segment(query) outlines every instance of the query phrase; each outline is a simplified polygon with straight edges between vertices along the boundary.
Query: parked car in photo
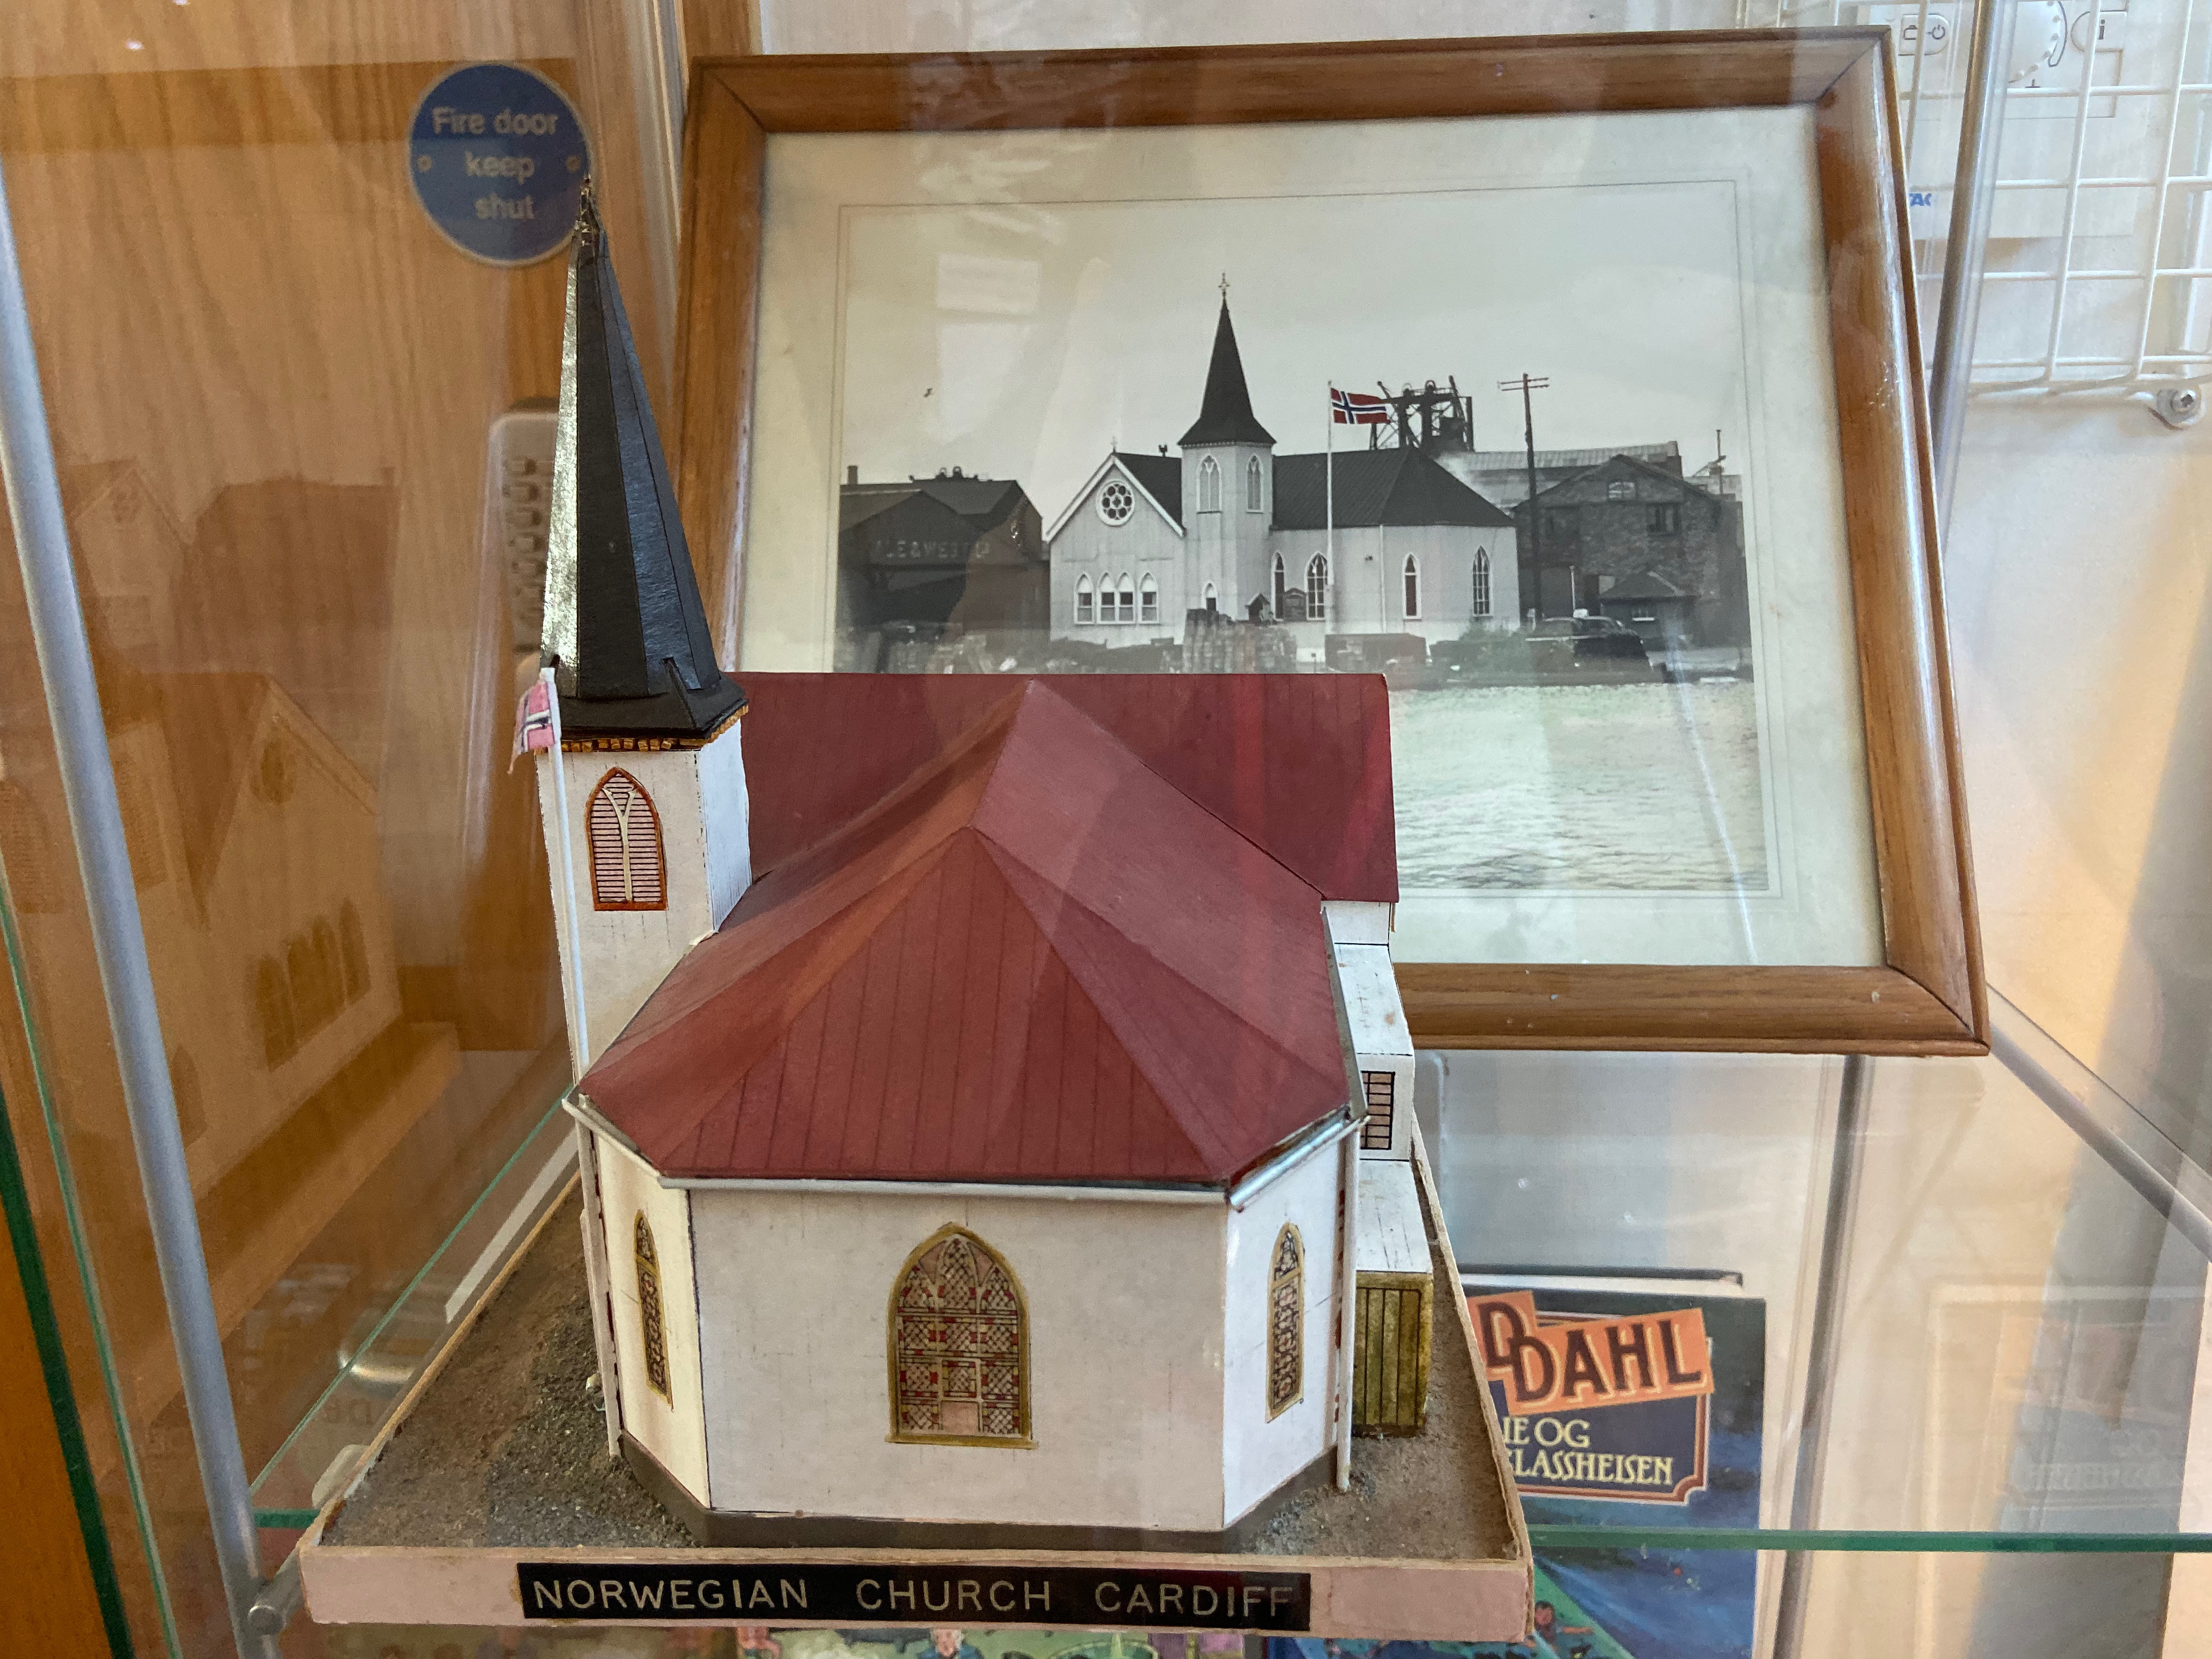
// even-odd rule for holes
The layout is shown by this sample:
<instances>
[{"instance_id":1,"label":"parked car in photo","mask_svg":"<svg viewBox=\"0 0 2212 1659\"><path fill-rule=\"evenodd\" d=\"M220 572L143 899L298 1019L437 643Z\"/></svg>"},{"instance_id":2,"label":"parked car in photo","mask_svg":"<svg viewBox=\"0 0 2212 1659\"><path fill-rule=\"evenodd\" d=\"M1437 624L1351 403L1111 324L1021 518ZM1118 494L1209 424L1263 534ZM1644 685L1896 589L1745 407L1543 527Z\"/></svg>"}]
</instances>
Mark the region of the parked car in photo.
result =
<instances>
[{"instance_id":1,"label":"parked car in photo","mask_svg":"<svg viewBox=\"0 0 2212 1659\"><path fill-rule=\"evenodd\" d=\"M1613 617L1577 616L1539 621L1529 631L1533 640L1571 640L1574 658L1578 663L1614 660L1648 665L1647 651L1638 634L1626 623Z\"/></svg>"}]
</instances>

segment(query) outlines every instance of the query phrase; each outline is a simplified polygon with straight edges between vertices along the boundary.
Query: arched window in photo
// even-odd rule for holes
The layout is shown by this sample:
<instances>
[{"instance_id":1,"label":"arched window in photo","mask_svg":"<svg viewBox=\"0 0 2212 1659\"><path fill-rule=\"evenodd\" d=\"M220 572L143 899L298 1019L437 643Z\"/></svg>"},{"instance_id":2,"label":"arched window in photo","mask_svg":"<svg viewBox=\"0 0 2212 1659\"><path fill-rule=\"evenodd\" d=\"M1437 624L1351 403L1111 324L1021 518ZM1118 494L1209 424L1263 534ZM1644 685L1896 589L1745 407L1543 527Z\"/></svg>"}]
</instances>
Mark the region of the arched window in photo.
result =
<instances>
[{"instance_id":1,"label":"arched window in photo","mask_svg":"<svg viewBox=\"0 0 2212 1659\"><path fill-rule=\"evenodd\" d=\"M604 776L590 797L586 819L594 910L659 910L666 908L665 861L658 816L647 795L629 774L615 768Z\"/></svg>"},{"instance_id":2,"label":"arched window in photo","mask_svg":"<svg viewBox=\"0 0 2212 1659\"><path fill-rule=\"evenodd\" d=\"M1249 458L1246 470L1245 510L1255 513L1264 510L1264 494L1263 474L1261 460L1257 456Z\"/></svg>"},{"instance_id":3,"label":"arched window in photo","mask_svg":"<svg viewBox=\"0 0 2212 1659\"><path fill-rule=\"evenodd\" d=\"M4 873L7 894L20 914L48 915L63 908L68 890L66 876L52 836L33 799L19 782L0 779L0 873Z\"/></svg>"},{"instance_id":4,"label":"arched window in photo","mask_svg":"<svg viewBox=\"0 0 2212 1659\"><path fill-rule=\"evenodd\" d=\"M1158 586L1155 577L1148 574L1141 579L1139 586L1139 620L1144 623L1157 623L1159 618L1158 597Z\"/></svg>"},{"instance_id":5,"label":"arched window in photo","mask_svg":"<svg viewBox=\"0 0 2212 1659\"><path fill-rule=\"evenodd\" d=\"M1407 620L1417 619L1420 617L1420 588L1419 568L1416 556L1408 555L1403 565L1403 615Z\"/></svg>"},{"instance_id":6,"label":"arched window in photo","mask_svg":"<svg viewBox=\"0 0 2212 1659\"><path fill-rule=\"evenodd\" d=\"M1326 620L1329 572L1327 556L1316 554L1310 562L1305 576L1306 614L1310 620Z\"/></svg>"},{"instance_id":7,"label":"arched window in photo","mask_svg":"<svg viewBox=\"0 0 2212 1659\"><path fill-rule=\"evenodd\" d=\"M1117 621L1123 623L1131 623L1136 620L1135 600L1135 588L1132 577L1125 572L1119 579Z\"/></svg>"},{"instance_id":8,"label":"arched window in photo","mask_svg":"<svg viewBox=\"0 0 2212 1659\"><path fill-rule=\"evenodd\" d=\"M1076 587L1074 600L1074 623L1079 625L1091 624L1094 620L1094 598L1091 580L1086 574L1079 578Z\"/></svg>"},{"instance_id":9,"label":"arched window in photo","mask_svg":"<svg viewBox=\"0 0 2212 1659\"><path fill-rule=\"evenodd\" d=\"M949 1225L926 1240L907 1260L891 1289L889 1323L892 1439L902 1441L949 1441L975 1444L1028 1444L1030 1422L1025 1304L1014 1276L1001 1257L973 1233Z\"/></svg>"},{"instance_id":10,"label":"arched window in photo","mask_svg":"<svg viewBox=\"0 0 2212 1659\"><path fill-rule=\"evenodd\" d=\"M330 936L327 953L321 948L323 941L313 932L291 938L285 945L285 970L298 1037L303 1042L321 1030L343 1006L342 983L334 934ZM330 934L327 923L317 924L322 934Z\"/></svg>"},{"instance_id":11,"label":"arched window in photo","mask_svg":"<svg viewBox=\"0 0 2212 1659\"><path fill-rule=\"evenodd\" d=\"M1471 614L1476 617L1489 617L1492 613L1490 560L1486 550L1479 548L1475 555L1473 565Z\"/></svg>"},{"instance_id":12,"label":"arched window in photo","mask_svg":"<svg viewBox=\"0 0 2212 1659\"><path fill-rule=\"evenodd\" d=\"M634 1253L641 1324L641 1339L648 1386L672 1404L670 1367L667 1358L664 1306L656 1248L649 1224L641 1210L635 1216L634 1224Z\"/></svg>"},{"instance_id":13,"label":"arched window in photo","mask_svg":"<svg viewBox=\"0 0 2212 1659\"><path fill-rule=\"evenodd\" d=\"M1286 579L1285 564L1283 556L1279 552L1274 556L1272 572L1272 605L1273 616L1278 619L1282 618L1286 590Z\"/></svg>"},{"instance_id":14,"label":"arched window in photo","mask_svg":"<svg viewBox=\"0 0 2212 1659\"><path fill-rule=\"evenodd\" d=\"M1298 1402L1303 1394L1303 1280L1304 1255L1301 1234L1293 1224L1285 1224L1276 1239L1270 1267L1267 1317L1267 1405L1270 1419Z\"/></svg>"},{"instance_id":15,"label":"arched window in photo","mask_svg":"<svg viewBox=\"0 0 2212 1659\"><path fill-rule=\"evenodd\" d=\"M271 1071L289 1060L298 1049L299 1036L289 985L284 970L273 957L264 957L257 963L253 975L252 995L263 1048L264 1064Z\"/></svg>"},{"instance_id":16,"label":"arched window in photo","mask_svg":"<svg viewBox=\"0 0 2212 1659\"><path fill-rule=\"evenodd\" d=\"M341 905L338 929L345 1000L349 1004L365 995L369 987L370 975L364 929L359 909L349 899Z\"/></svg>"},{"instance_id":17,"label":"arched window in photo","mask_svg":"<svg viewBox=\"0 0 2212 1659\"><path fill-rule=\"evenodd\" d=\"M1221 508L1221 483L1219 469L1214 459L1209 456L1202 459L1198 479L1198 510L1201 512L1218 512Z\"/></svg>"},{"instance_id":18,"label":"arched window in photo","mask_svg":"<svg viewBox=\"0 0 2212 1659\"><path fill-rule=\"evenodd\" d=\"M1218 592L1214 583L1208 581L1205 586L1203 592L1203 607L1209 614L1218 611Z\"/></svg>"}]
</instances>

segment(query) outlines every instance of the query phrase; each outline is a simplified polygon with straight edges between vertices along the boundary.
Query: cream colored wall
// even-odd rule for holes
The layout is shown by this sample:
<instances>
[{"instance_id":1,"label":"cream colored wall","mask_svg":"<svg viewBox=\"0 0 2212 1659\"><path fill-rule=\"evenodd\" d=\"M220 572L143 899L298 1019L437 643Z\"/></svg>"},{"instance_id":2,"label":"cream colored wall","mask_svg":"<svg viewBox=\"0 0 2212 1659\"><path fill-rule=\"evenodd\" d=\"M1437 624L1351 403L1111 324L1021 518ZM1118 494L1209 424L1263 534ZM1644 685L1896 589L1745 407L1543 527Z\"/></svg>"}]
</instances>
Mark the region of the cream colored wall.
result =
<instances>
[{"instance_id":1,"label":"cream colored wall","mask_svg":"<svg viewBox=\"0 0 2212 1659\"><path fill-rule=\"evenodd\" d=\"M709 1486L690 1206L686 1192L663 1188L642 1162L603 1135L596 1138L623 1428L686 1487L702 1499ZM641 1212L652 1229L659 1273L672 1397L665 1400L648 1385L644 1363L634 1228Z\"/></svg>"},{"instance_id":2,"label":"cream colored wall","mask_svg":"<svg viewBox=\"0 0 2212 1659\"><path fill-rule=\"evenodd\" d=\"M1344 1162L1337 1146L1318 1151L1230 1217L1223 1320L1224 1523L1235 1521L1328 1449L1334 1416L1334 1374L1339 1264L1336 1221ZM1300 1401L1271 1420L1267 1413L1267 1334L1273 1252L1285 1223L1297 1226L1304 1251L1304 1287L1303 1388Z\"/></svg>"},{"instance_id":3,"label":"cream colored wall","mask_svg":"<svg viewBox=\"0 0 2212 1659\"><path fill-rule=\"evenodd\" d=\"M701 1190L694 1195L714 1505L725 1510L1182 1529L1218 1528L1222 1514L1222 1268L1224 1212L1218 1206L964 1198L891 1191L866 1195ZM968 1228L1000 1255L1020 1283L1030 1313L1031 1449L896 1443L889 1440L888 1306L893 1282L912 1249L949 1223Z\"/></svg>"}]
</instances>

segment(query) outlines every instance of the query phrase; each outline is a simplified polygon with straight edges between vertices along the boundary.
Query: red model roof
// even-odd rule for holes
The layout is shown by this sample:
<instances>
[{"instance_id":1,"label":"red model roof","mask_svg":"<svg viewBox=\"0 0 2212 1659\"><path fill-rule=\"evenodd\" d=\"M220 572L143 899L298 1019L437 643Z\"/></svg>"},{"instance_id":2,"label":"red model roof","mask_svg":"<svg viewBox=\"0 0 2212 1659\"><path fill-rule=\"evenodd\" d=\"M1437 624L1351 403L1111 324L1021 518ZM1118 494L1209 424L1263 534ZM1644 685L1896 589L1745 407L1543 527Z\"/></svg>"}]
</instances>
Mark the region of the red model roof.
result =
<instances>
[{"instance_id":1,"label":"red model roof","mask_svg":"<svg viewBox=\"0 0 2212 1659\"><path fill-rule=\"evenodd\" d=\"M1168 781L1071 702L1059 681L1000 685L997 704L878 803L758 881L718 932L689 953L581 1082L580 1091L660 1171L676 1176L1030 1182L1227 1182L1346 1101L1348 1090L1317 890ZM842 771L850 757L840 745L817 751L821 771ZM757 812L773 785L750 782ZM757 710L774 705L746 683Z\"/></svg>"},{"instance_id":2,"label":"red model roof","mask_svg":"<svg viewBox=\"0 0 2212 1659\"><path fill-rule=\"evenodd\" d=\"M1319 673L1248 675L1076 675L1046 679L1056 694L1104 728L1161 776L1313 884L1325 898L1395 902L1398 897L1387 689L1382 676ZM750 703L742 735L750 804L754 869L769 870L870 807L958 734L1017 701L1035 677L1004 675L745 674L741 677Z\"/></svg>"}]
</instances>

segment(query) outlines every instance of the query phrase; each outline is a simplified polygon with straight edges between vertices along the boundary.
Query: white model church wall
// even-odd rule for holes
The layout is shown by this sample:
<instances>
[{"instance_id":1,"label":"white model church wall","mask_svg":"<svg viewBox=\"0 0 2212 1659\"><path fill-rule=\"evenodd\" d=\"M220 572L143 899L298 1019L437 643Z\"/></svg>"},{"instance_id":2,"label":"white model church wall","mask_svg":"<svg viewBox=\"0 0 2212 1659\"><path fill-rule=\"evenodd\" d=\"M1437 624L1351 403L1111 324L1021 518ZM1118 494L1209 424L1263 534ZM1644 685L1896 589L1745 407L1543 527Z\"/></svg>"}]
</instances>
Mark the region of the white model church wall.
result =
<instances>
[{"instance_id":1,"label":"white model church wall","mask_svg":"<svg viewBox=\"0 0 2212 1659\"><path fill-rule=\"evenodd\" d=\"M563 751L557 758L565 775L571 879L584 947L583 987L588 1055L578 1053L579 1065L605 1050L693 942L714 927L749 881L749 830L738 730L742 722L734 722L702 749L646 751ZM586 824L591 796L602 780L617 769L629 775L649 798L659 822L665 866L665 908L655 910L594 908ZM555 912L564 968L562 988L574 1052L579 1048L576 972L571 951L569 906L556 885ZM562 868L553 754L539 757L539 799L550 868Z\"/></svg>"},{"instance_id":2,"label":"white model church wall","mask_svg":"<svg viewBox=\"0 0 2212 1659\"><path fill-rule=\"evenodd\" d=\"M1337 1281L1337 1212L1343 1160L1335 1145L1317 1151L1230 1217L1223 1324L1224 1514L1218 1525L1232 1522L1328 1449L1330 1443ZM1297 1226L1304 1252L1301 1399L1273 1419L1268 1416L1268 1315L1273 1251L1285 1223Z\"/></svg>"},{"instance_id":3,"label":"white model church wall","mask_svg":"<svg viewBox=\"0 0 2212 1659\"><path fill-rule=\"evenodd\" d=\"M706 1492L708 1482L689 1193L663 1187L642 1161L604 1134L594 1136L605 1237L623 1428L695 1495ZM635 1251L635 1220L641 1212L651 1228L657 1259L670 1389L665 1399L650 1386Z\"/></svg>"},{"instance_id":4,"label":"white model church wall","mask_svg":"<svg viewBox=\"0 0 2212 1659\"><path fill-rule=\"evenodd\" d=\"M694 1190L713 1505L719 1509L969 1522L1211 1530L1223 1525L1222 1269L1225 1209L1218 1205L954 1197L887 1186L879 1194ZM891 1288L910 1252L948 1223L969 1229L1003 1257L1023 1291L1029 1318L1030 1448L891 1442L889 1325Z\"/></svg>"}]
</instances>

